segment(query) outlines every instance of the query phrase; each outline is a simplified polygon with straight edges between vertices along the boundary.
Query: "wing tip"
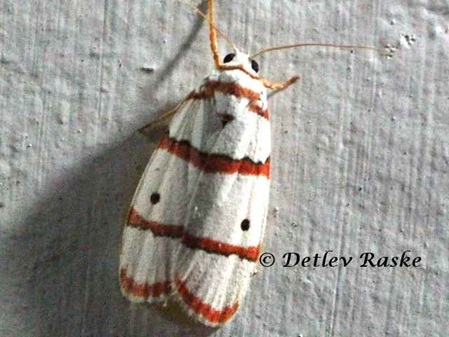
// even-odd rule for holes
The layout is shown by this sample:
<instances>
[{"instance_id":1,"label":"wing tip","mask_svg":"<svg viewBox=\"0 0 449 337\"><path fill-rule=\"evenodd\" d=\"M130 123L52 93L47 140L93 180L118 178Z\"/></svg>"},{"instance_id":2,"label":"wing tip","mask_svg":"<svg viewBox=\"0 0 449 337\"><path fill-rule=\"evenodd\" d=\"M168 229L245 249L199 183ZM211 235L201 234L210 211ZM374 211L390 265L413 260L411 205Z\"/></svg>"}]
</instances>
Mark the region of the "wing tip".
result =
<instances>
[{"instance_id":1,"label":"wing tip","mask_svg":"<svg viewBox=\"0 0 449 337\"><path fill-rule=\"evenodd\" d=\"M240 303L238 301L231 305L227 306L222 309L214 309L211 304L209 304L201 299L189 290L185 284L178 278L175 279L176 290L174 298L187 315L196 319L196 320L209 327L220 327L233 319L239 307Z\"/></svg>"},{"instance_id":2,"label":"wing tip","mask_svg":"<svg viewBox=\"0 0 449 337\"><path fill-rule=\"evenodd\" d=\"M222 309L216 309L210 304L206 302L189 290L185 284L179 278L175 278L175 282L168 281L155 283L150 285L146 283L139 283L134 280L132 275L128 274L126 269L122 268L120 271L120 288L122 293L130 302L139 304L163 302L170 298L174 299L185 314L189 317L209 327L219 327L232 320L240 305L239 301Z\"/></svg>"}]
</instances>

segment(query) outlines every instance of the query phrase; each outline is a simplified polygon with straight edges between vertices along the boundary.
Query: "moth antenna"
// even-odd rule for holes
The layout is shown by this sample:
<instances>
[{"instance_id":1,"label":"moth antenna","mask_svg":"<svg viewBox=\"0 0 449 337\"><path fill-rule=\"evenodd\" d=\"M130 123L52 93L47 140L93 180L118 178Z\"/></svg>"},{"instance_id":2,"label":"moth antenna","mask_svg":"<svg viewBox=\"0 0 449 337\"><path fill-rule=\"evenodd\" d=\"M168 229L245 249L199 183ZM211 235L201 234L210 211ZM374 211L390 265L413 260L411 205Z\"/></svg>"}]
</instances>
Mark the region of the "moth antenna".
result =
<instances>
[{"instance_id":1,"label":"moth antenna","mask_svg":"<svg viewBox=\"0 0 449 337\"><path fill-rule=\"evenodd\" d=\"M223 33L223 31L218 28L216 24L214 19L213 2L212 0L208 0L208 7L209 15L207 15L197 8L194 4L187 0L179 0L192 9L196 13L203 18L209 23L210 37L211 48L214 55L214 61L217 66L217 59L219 64L218 46L216 33L218 33L225 41L231 45L234 50L239 50L236 46L227 35Z\"/></svg>"},{"instance_id":2,"label":"moth antenna","mask_svg":"<svg viewBox=\"0 0 449 337\"><path fill-rule=\"evenodd\" d=\"M215 65L217 69L220 67L220 60L218 52L218 48L217 31L214 24L214 13L213 0L208 0L208 4L209 24L209 33L211 52L212 50Z\"/></svg>"},{"instance_id":3,"label":"moth antenna","mask_svg":"<svg viewBox=\"0 0 449 337\"><path fill-rule=\"evenodd\" d=\"M358 45L341 45L325 43L300 43L302 44L298 44L279 46L264 49L250 56L250 58L253 58L262 54L274 51L288 49L303 47L317 46L322 47L327 47L345 49L363 49L377 51L382 53L382 51L376 48L368 46Z\"/></svg>"},{"instance_id":4,"label":"moth antenna","mask_svg":"<svg viewBox=\"0 0 449 337\"><path fill-rule=\"evenodd\" d=\"M288 49L313 46L326 47L345 49L362 49L371 50L379 52L384 55L386 55L380 50L373 47L368 46L356 45L341 45L325 43L300 43L302 44L297 44L280 46L264 49L250 56L250 60L251 59L262 54L274 51ZM295 76L290 79L284 82L280 83L272 83L267 80L263 80L264 86L270 89L277 90L282 90L286 88L297 81L299 77Z\"/></svg>"}]
</instances>

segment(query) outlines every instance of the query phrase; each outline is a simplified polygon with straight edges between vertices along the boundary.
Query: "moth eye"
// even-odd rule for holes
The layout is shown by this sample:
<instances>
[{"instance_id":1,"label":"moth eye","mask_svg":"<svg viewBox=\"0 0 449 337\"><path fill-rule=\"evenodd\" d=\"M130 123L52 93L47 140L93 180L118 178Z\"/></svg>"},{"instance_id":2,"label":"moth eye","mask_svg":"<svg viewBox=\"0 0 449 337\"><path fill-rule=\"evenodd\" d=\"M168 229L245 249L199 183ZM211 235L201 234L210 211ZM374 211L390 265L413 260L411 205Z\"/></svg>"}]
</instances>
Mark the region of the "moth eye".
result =
<instances>
[{"instance_id":1,"label":"moth eye","mask_svg":"<svg viewBox=\"0 0 449 337\"><path fill-rule=\"evenodd\" d=\"M241 223L241 228L244 232L245 231L249 230L250 225L250 221L248 219L244 219Z\"/></svg>"},{"instance_id":2,"label":"moth eye","mask_svg":"<svg viewBox=\"0 0 449 337\"><path fill-rule=\"evenodd\" d=\"M257 73L259 70L259 65L255 60L251 60L251 66L253 70Z\"/></svg>"},{"instance_id":3,"label":"moth eye","mask_svg":"<svg viewBox=\"0 0 449 337\"><path fill-rule=\"evenodd\" d=\"M224 58L223 61L224 63L228 63L232 61L234 59L235 55L234 53L229 53L231 54L227 54Z\"/></svg>"},{"instance_id":4,"label":"moth eye","mask_svg":"<svg viewBox=\"0 0 449 337\"><path fill-rule=\"evenodd\" d=\"M153 205L157 204L160 200L160 194L156 192L154 193L152 193L150 197L150 201Z\"/></svg>"}]
</instances>

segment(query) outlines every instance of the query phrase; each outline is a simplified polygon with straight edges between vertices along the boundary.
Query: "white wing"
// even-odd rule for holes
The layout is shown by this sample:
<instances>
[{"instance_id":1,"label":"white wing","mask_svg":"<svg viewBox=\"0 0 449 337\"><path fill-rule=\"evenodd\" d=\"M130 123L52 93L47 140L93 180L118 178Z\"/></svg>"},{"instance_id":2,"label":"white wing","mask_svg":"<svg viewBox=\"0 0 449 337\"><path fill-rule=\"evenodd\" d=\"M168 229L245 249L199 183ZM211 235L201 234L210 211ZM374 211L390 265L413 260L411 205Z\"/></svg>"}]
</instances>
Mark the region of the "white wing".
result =
<instances>
[{"instance_id":1,"label":"white wing","mask_svg":"<svg viewBox=\"0 0 449 337\"><path fill-rule=\"evenodd\" d=\"M257 261L264 230L268 204L271 140L265 89L262 84L239 70L214 73L205 79L202 86L190 95L189 99L171 122L168 134L163 137L142 178L133 201L128 222L125 228L121 258L121 284L124 294L134 301L151 301L175 294L186 311L205 324L213 326L222 324L232 318L246 292Z\"/></svg>"}]
</instances>

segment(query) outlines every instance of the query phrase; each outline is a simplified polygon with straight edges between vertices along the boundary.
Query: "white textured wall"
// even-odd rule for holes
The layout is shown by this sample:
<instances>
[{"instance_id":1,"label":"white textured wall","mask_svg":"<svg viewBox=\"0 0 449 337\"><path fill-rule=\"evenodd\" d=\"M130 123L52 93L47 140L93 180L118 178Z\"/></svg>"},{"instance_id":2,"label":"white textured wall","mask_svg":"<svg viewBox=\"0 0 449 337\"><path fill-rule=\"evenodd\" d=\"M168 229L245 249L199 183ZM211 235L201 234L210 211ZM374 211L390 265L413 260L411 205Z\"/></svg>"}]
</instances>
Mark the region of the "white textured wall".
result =
<instances>
[{"instance_id":1,"label":"white textured wall","mask_svg":"<svg viewBox=\"0 0 449 337\"><path fill-rule=\"evenodd\" d=\"M355 261L346 268L282 268L279 264L262 270L253 280L251 290L235 320L220 330L204 329L174 318L169 309L145 309L128 304L121 296L117 285L118 252L122 223L134 189L153 148L148 139L134 132L157 114L174 106L213 67L205 23L177 0L105 0L87 1L1 0L0 5L0 220L0 337L21 336L306 336L447 336L449 316L448 234L449 214L449 12L447 0L377 1L233 0L217 1L218 25L243 49L253 52L263 47L302 41L367 44L381 47L388 44L398 50L390 60L373 52L320 49L291 50L269 54L260 59L262 75L274 80L283 80L292 75L301 74L301 82L270 99L274 137L271 205L264 249L279 258L289 250L307 256L333 249L335 255L358 257L363 251L392 256L407 250L423 259L420 268L360 268ZM222 56L228 51L222 43Z\"/></svg>"}]
</instances>

